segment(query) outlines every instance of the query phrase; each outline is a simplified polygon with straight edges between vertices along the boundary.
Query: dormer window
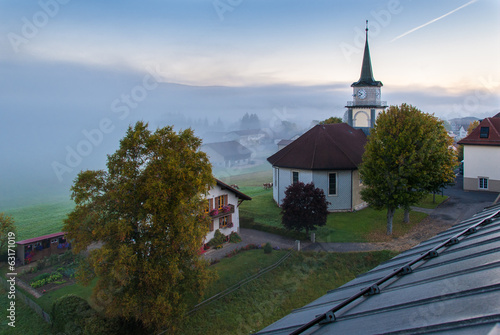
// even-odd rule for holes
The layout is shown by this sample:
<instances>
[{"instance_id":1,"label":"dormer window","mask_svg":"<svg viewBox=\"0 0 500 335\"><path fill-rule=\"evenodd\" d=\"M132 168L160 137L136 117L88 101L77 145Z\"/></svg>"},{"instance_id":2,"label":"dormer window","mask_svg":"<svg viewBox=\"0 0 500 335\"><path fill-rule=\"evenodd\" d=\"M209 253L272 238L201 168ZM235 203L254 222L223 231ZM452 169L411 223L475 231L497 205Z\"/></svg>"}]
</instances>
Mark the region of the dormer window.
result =
<instances>
[{"instance_id":1,"label":"dormer window","mask_svg":"<svg viewBox=\"0 0 500 335\"><path fill-rule=\"evenodd\" d=\"M489 136L489 127L481 127L480 132L480 138L488 138Z\"/></svg>"}]
</instances>

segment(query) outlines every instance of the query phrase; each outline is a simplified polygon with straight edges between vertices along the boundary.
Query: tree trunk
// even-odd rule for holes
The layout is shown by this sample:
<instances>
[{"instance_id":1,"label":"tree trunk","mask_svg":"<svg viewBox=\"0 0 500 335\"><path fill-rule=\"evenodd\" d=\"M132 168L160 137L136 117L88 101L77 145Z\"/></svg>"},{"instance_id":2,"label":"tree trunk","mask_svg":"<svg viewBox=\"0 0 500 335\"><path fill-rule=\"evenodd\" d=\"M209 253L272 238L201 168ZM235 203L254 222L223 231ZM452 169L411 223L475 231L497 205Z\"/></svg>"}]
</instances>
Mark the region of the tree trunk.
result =
<instances>
[{"instance_id":1,"label":"tree trunk","mask_svg":"<svg viewBox=\"0 0 500 335\"><path fill-rule=\"evenodd\" d=\"M393 218L395 210L394 208L388 208L387 213L387 235L392 235L392 228Z\"/></svg>"},{"instance_id":2,"label":"tree trunk","mask_svg":"<svg viewBox=\"0 0 500 335\"><path fill-rule=\"evenodd\" d=\"M406 209L405 207L404 214L404 223L410 223L410 209L408 206Z\"/></svg>"}]
</instances>

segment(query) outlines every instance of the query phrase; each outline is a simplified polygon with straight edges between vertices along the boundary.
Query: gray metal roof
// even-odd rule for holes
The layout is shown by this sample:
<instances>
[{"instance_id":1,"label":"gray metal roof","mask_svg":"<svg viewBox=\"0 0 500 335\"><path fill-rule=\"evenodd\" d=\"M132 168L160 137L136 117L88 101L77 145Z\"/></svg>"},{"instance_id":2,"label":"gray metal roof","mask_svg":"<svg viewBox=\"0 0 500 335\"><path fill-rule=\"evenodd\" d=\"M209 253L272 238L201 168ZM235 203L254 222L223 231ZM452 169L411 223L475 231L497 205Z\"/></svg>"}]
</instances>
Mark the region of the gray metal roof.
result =
<instances>
[{"instance_id":1,"label":"gray metal roof","mask_svg":"<svg viewBox=\"0 0 500 335\"><path fill-rule=\"evenodd\" d=\"M342 286L329 292L315 301L297 310L262 330L257 334L290 334L295 332L302 334L480 334L500 334L500 204L485 209L471 218L460 223L411 249L406 251ZM322 320L322 324L312 323L314 319ZM298 328L311 326L299 333ZM336 319L332 322L323 322L328 318Z\"/></svg>"}]
</instances>

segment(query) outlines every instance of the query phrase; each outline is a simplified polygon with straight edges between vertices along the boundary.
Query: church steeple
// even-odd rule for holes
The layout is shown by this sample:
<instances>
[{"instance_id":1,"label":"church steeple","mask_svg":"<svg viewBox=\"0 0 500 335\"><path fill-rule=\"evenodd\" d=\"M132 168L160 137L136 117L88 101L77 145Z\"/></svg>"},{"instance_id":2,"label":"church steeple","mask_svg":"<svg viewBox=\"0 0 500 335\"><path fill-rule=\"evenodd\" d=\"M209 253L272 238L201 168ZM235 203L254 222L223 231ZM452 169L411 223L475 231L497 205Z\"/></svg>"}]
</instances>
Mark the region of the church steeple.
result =
<instances>
[{"instance_id":1,"label":"church steeple","mask_svg":"<svg viewBox=\"0 0 500 335\"><path fill-rule=\"evenodd\" d=\"M375 86L379 87L383 86L382 82L377 81L373 78L373 74L369 49L368 40L368 20L366 20L366 26L365 31L366 37L364 51L363 60L360 78L359 80L351 85L351 87L366 86Z\"/></svg>"}]
</instances>

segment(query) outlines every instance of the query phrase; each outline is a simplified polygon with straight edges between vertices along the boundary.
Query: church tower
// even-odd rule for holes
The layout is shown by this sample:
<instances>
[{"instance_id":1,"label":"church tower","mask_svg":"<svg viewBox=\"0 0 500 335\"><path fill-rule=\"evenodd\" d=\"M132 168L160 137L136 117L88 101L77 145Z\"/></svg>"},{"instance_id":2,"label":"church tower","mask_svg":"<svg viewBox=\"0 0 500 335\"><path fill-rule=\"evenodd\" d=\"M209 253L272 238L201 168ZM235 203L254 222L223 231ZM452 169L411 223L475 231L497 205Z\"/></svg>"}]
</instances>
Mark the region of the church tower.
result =
<instances>
[{"instance_id":1,"label":"church tower","mask_svg":"<svg viewBox=\"0 0 500 335\"><path fill-rule=\"evenodd\" d=\"M382 82L375 80L373 76L368 41L368 19L366 22L366 37L361 74L359 80L351 85L353 88L353 100L347 102L347 123L354 128L361 129L368 134L370 129L375 125L375 121L379 113L387 107L386 101L381 101L381 87L383 86Z\"/></svg>"}]
</instances>

